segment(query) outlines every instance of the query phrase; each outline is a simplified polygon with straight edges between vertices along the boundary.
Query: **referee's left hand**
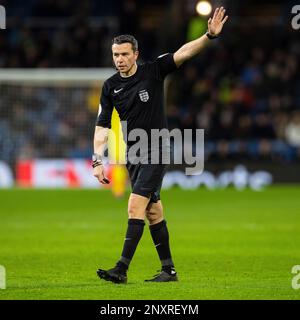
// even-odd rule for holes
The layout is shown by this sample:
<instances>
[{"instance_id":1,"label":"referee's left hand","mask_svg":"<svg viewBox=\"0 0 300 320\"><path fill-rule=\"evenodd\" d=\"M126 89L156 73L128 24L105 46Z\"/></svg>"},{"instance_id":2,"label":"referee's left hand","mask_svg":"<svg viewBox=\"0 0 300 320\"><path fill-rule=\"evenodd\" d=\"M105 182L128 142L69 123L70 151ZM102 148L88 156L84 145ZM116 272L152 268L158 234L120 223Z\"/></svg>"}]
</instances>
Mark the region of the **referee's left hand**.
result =
<instances>
[{"instance_id":1,"label":"referee's left hand","mask_svg":"<svg viewBox=\"0 0 300 320\"><path fill-rule=\"evenodd\" d=\"M229 16L225 16L225 11L224 7L220 7L222 8L216 8L212 18L209 18L208 23L208 31L210 35L217 36L222 30L223 26L227 20Z\"/></svg>"}]
</instances>

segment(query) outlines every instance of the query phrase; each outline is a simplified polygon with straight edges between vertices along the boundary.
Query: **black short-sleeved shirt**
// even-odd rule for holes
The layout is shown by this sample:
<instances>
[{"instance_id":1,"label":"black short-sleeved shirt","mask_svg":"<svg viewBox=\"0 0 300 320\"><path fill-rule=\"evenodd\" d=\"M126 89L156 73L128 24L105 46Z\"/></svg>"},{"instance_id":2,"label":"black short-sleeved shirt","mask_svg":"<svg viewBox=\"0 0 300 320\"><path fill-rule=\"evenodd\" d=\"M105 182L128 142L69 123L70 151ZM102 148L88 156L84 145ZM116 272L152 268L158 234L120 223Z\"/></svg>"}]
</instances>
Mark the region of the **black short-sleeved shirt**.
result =
<instances>
[{"instance_id":1,"label":"black short-sleeved shirt","mask_svg":"<svg viewBox=\"0 0 300 320\"><path fill-rule=\"evenodd\" d=\"M114 106L118 111L121 121L127 121L127 133L133 129L140 128L144 129L149 134L151 129L160 129L167 128L167 122L163 104L164 100L164 90L163 83L166 76L177 68L172 54L168 53L160 56L154 62L148 62L138 65L136 73L128 77L122 77L118 72L104 82L96 125L99 126L111 128L111 117ZM131 143L126 141L128 146Z\"/></svg>"}]
</instances>

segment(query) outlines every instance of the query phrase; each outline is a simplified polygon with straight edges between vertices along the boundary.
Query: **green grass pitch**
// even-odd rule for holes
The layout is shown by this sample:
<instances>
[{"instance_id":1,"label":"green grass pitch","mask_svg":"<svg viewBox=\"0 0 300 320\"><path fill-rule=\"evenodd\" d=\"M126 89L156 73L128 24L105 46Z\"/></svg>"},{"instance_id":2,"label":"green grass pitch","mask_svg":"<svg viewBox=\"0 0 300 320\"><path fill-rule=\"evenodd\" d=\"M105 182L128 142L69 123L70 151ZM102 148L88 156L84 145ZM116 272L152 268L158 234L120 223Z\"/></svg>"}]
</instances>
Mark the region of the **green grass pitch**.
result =
<instances>
[{"instance_id":1,"label":"green grass pitch","mask_svg":"<svg viewBox=\"0 0 300 320\"><path fill-rule=\"evenodd\" d=\"M115 200L109 191L91 190L24 190L20 189L0 190L0 264L6 268L7 278L7 289L0 291L0 299L185 299L300 299L300 290L293 289L291 285L293 276L291 270L294 265L300 265L300 186L273 186L261 192L255 192L250 190L238 191L231 189L212 191L201 189L194 191L174 189L162 191L162 198L169 229L173 256L180 280L178 283L144 283L143 280L152 276L161 267L147 226L128 272L128 285L118 285L100 280L96 275L96 268L109 268L113 266L120 255L127 223L127 199Z\"/></svg>"}]
</instances>

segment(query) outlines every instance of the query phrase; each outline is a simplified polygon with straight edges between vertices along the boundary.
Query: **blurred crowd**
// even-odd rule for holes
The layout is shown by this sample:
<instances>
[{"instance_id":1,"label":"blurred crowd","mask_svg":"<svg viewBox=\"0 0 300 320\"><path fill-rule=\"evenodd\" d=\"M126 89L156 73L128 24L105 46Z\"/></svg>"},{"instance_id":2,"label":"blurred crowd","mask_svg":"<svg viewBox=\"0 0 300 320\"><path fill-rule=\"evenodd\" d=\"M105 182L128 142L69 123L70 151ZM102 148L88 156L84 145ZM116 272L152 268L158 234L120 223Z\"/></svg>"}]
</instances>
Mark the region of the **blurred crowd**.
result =
<instances>
[{"instance_id":1,"label":"blurred crowd","mask_svg":"<svg viewBox=\"0 0 300 320\"><path fill-rule=\"evenodd\" d=\"M296 32L281 32L277 29L259 28L251 30L246 28L238 30L238 34L226 36L208 49L196 59L185 64L182 71L171 80L168 107L169 123L171 127L188 128L205 128L206 155L221 158L269 159L283 161L300 160L300 87L299 68L300 44L296 37Z\"/></svg>"},{"instance_id":2,"label":"blurred crowd","mask_svg":"<svg viewBox=\"0 0 300 320\"><path fill-rule=\"evenodd\" d=\"M99 101L99 88L83 82L83 85L69 86L64 85L60 86L52 85L39 86L11 84L2 86L0 92L0 149L1 159L10 162L14 159L55 158L85 158L90 159L92 152L92 140L98 107Z\"/></svg>"},{"instance_id":3,"label":"blurred crowd","mask_svg":"<svg viewBox=\"0 0 300 320\"><path fill-rule=\"evenodd\" d=\"M104 67L110 60L106 60L106 45L110 36L110 30L100 14L110 14L109 10L110 6L104 6L103 1L99 1L41 0L43 1L30 0L26 1L26 5L20 1L14 0L9 0L5 6L7 14L7 29L0 32L0 67L9 68L15 68L20 67L24 68L81 67ZM91 13L98 14L99 18L95 20Z\"/></svg>"},{"instance_id":4,"label":"blurred crowd","mask_svg":"<svg viewBox=\"0 0 300 320\"><path fill-rule=\"evenodd\" d=\"M296 37L297 33L288 26L248 26L228 23L220 40L215 40L197 57L186 63L168 79L167 103L166 107L170 128L200 128L205 130L206 159L247 159L289 162L300 160L300 90L299 67L300 43ZM140 42L141 56L144 60L165 50L166 41L153 41L161 30L151 33L149 28L133 29L140 24L137 20L138 1L128 0L119 7L116 1L112 1L111 6L104 5L102 1L73 2L68 0L54 0L36 1L30 0L19 16L46 17L54 17L66 22L56 27L34 27L28 23L23 25L22 20L12 17L11 22L12 27L0 33L0 68L23 67L42 68L61 67L111 67L111 60L109 48L112 35L116 33L134 32ZM64 88L54 87L42 88L7 86L0 84L0 149L1 159L7 160L18 157L89 157L92 152L92 138L99 100L100 88ZM174 42L169 41L169 51L174 51L178 46L178 42L183 43L188 39L183 31ZM105 17L112 15L117 19L117 27L105 23ZM17 5L18 1L13 1L9 3L17 12L21 7ZM98 17L98 24L92 23L94 15ZM84 17L92 14L91 20Z\"/></svg>"},{"instance_id":5,"label":"blurred crowd","mask_svg":"<svg viewBox=\"0 0 300 320\"><path fill-rule=\"evenodd\" d=\"M87 0L83 1L61 0L27 0L26 5L20 0L2 0L7 14L7 29L0 32L0 68L50 68L83 67L87 68L111 66L110 46L112 37L116 36L119 32L134 33L147 50L147 54L151 55L153 48L149 44L149 36L154 42L155 38L152 32L148 33L146 25L145 30L139 12L149 3L153 4L158 3L163 6L170 0L146 0L141 2L134 0L110 0L108 5L105 1Z\"/></svg>"}]
</instances>

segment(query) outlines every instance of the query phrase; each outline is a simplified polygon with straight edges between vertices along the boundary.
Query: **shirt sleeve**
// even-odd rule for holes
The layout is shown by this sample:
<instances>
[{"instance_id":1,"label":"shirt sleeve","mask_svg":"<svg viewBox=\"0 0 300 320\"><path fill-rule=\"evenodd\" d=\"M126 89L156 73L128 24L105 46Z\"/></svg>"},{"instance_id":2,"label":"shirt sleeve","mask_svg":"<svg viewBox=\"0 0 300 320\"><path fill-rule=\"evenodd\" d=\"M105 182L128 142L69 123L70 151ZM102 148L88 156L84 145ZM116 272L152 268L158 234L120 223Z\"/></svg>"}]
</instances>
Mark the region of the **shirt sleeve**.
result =
<instances>
[{"instance_id":1,"label":"shirt sleeve","mask_svg":"<svg viewBox=\"0 0 300 320\"><path fill-rule=\"evenodd\" d=\"M177 67L174 60L173 53L166 53L157 57L155 61L151 63L150 64L152 68L151 68L154 73L154 75L157 79L162 80L170 73L176 70L178 68Z\"/></svg>"},{"instance_id":2,"label":"shirt sleeve","mask_svg":"<svg viewBox=\"0 0 300 320\"><path fill-rule=\"evenodd\" d=\"M106 81L103 86L100 101L98 115L96 123L96 126L100 126L108 128L111 128L111 118L113 110L113 106L109 93L108 87Z\"/></svg>"}]
</instances>

